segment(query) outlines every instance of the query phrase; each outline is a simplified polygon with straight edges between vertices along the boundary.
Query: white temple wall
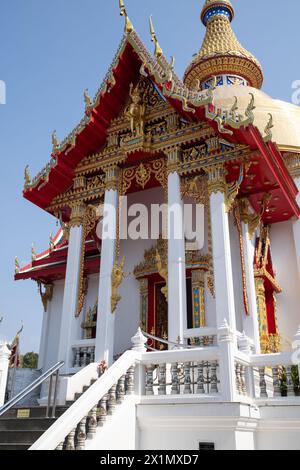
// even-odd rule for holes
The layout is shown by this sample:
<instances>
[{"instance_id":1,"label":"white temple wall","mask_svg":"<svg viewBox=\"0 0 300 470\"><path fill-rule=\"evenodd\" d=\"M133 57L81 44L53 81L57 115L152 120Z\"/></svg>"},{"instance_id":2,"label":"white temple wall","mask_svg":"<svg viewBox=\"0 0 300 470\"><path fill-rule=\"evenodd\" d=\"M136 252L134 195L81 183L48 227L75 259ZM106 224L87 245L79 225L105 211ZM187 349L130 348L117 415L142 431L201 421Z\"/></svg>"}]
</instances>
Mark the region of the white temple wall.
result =
<instances>
[{"instance_id":1,"label":"white temple wall","mask_svg":"<svg viewBox=\"0 0 300 470\"><path fill-rule=\"evenodd\" d=\"M246 405L221 403L207 404L185 404L173 406L163 405L138 405L137 412L139 435L139 449L144 450L152 449L163 450L182 450L199 451L199 443L215 443L215 450L255 450L255 432L259 413L253 408Z\"/></svg>"},{"instance_id":2,"label":"white temple wall","mask_svg":"<svg viewBox=\"0 0 300 470\"><path fill-rule=\"evenodd\" d=\"M283 350L290 350L294 336L300 323L300 312L299 308L300 302L300 281L297 268L297 260L294 240L293 235L293 221L278 223L271 226L270 235L273 266L277 274L277 279L283 290L283 293L277 295L277 313L279 332L283 340Z\"/></svg>"},{"instance_id":3,"label":"white temple wall","mask_svg":"<svg viewBox=\"0 0 300 470\"><path fill-rule=\"evenodd\" d=\"M243 296L242 270L240 249L239 238L239 234L236 226L234 222L234 217L230 213L229 218L230 241L232 264L233 277L234 293L235 309L236 317L236 329L241 332L244 330L243 325L243 319L246 315Z\"/></svg>"},{"instance_id":4,"label":"white temple wall","mask_svg":"<svg viewBox=\"0 0 300 470\"><path fill-rule=\"evenodd\" d=\"M54 282L53 297L49 305L48 310L46 314L48 316L47 333L46 338L45 353L44 360L42 366L43 370L46 371L52 366L59 361L58 354L59 337L61 330L61 314L63 302L64 284L64 280Z\"/></svg>"},{"instance_id":5,"label":"white temple wall","mask_svg":"<svg viewBox=\"0 0 300 470\"><path fill-rule=\"evenodd\" d=\"M130 273L124 280L119 290L121 298L116 311L115 344L115 349L114 354L118 355L131 347L130 339L136 332L139 325L140 315L140 298L139 283L135 278L133 272L135 267L144 260L144 252L156 244L156 240L133 240L129 239L120 241L120 258L125 255L125 272ZM130 194L128 197L128 208L132 204L145 204L150 215L151 204L162 204L164 200L163 188L154 188L146 191ZM149 229L150 227L150 217L149 219Z\"/></svg>"}]
</instances>

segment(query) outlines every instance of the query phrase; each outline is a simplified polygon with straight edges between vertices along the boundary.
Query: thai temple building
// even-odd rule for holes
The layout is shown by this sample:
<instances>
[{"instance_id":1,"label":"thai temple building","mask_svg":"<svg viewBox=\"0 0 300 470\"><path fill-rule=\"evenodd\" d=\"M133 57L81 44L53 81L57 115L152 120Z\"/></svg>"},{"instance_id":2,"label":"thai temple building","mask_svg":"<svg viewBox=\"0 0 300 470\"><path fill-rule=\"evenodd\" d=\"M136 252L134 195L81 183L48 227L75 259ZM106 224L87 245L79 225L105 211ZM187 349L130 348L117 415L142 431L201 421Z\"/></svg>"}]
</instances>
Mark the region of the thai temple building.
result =
<instances>
[{"instance_id":1,"label":"thai temple building","mask_svg":"<svg viewBox=\"0 0 300 470\"><path fill-rule=\"evenodd\" d=\"M138 450L156 449L229 450L300 449L300 393L298 365L300 361L300 107L271 98L262 91L263 69L258 60L242 46L233 31L234 8L229 0L205 0L200 17L206 32L203 44L188 66L182 80L174 72L174 60L166 59L150 18L151 38L155 47L154 54L149 52L134 29L124 3L120 0L120 12L125 21L125 33L108 73L94 98L84 92L85 112L79 125L62 141L53 133L53 151L45 168L32 180L26 167L23 197L58 220L61 229L46 242L46 250L39 255L33 247L31 264L22 267L16 259L16 281L30 279L39 285L43 319L38 366L42 379L36 407L27 409L27 420L43 416L49 400L53 406L52 418L29 440L14 444L14 448L73 450L109 449ZM198 215L194 237L188 237L187 208ZM20 417L20 407L16 406L0 418ZM153 228L153 219L157 210L159 223Z\"/></svg>"}]
</instances>

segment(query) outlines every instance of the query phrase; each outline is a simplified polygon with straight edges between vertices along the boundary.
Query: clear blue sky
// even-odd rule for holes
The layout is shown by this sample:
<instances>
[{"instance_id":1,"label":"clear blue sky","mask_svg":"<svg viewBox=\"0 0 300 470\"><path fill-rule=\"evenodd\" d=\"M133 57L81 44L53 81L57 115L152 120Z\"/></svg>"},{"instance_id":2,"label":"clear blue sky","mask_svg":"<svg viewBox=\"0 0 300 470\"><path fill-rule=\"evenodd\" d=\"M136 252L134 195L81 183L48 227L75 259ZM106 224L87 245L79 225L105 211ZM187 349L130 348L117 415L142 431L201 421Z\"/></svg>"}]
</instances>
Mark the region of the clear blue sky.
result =
<instances>
[{"instance_id":1,"label":"clear blue sky","mask_svg":"<svg viewBox=\"0 0 300 470\"><path fill-rule=\"evenodd\" d=\"M0 139L1 173L0 195L1 207L0 284L0 317L4 314L5 320L0 326L0 338L11 340L23 320L24 328L21 344L22 352L38 350L42 315L42 308L36 285L31 281L13 282L14 258L17 254L22 265L30 261L30 248L33 241L39 252L48 247L49 233L56 230L55 220L30 203L22 199L24 165L29 164L32 177L48 162L51 148L51 133L55 129L62 140L83 116L83 89L89 88L91 95L95 93L109 67L122 36L124 19L119 16L118 0L1 0L0 23L0 80L5 80L7 87L7 104L0 107ZM242 44L257 56L263 64L265 75L264 90L270 95L287 101L291 100L291 82L300 78L299 61L299 30L300 0L289 0L285 2L270 0L232 0L237 14L232 26ZM153 50L148 31L148 17L152 13L161 45L166 55L176 57L176 71L181 77L194 52L198 52L204 33L204 28L200 22L199 17L204 0L125 0L129 14L136 29L149 49Z\"/></svg>"}]
</instances>

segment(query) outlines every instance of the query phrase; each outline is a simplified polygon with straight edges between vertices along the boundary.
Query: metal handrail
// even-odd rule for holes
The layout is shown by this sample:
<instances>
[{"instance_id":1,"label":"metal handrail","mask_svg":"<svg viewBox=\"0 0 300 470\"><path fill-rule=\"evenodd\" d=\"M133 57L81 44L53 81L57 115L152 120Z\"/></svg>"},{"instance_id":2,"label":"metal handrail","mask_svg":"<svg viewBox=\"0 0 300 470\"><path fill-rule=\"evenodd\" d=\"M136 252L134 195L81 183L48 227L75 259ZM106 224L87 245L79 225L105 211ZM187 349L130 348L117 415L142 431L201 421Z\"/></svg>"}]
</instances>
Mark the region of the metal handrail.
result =
<instances>
[{"instance_id":1,"label":"metal handrail","mask_svg":"<svg viewBox=\"0 0 300 470\"><path fill-rule=\"evenodd\" d=\"M37 379L31 384L27 386L24 390L19 393L0 408L0 417L25 398L33 391L42 384L50 377L49 391L48 398L48 402L46 412L46 418L49 418L49 413L51 405L51 398L53 383L53 377L55 374L55 385L51 417L55 418L56 405L57 395L57 388L59 373L59 371L64 364L64 360L51 367L48 371L44 373Z\"/></svg>"},{"instance_id":2,"label":"metal handrail","mask_svg":"<svg viewBox=\"0 0 300 470\"><path fill-rule=\"evenodd\" d=\"M168 341L150 334L143 331L142 330L142 334L146 337L155 341L157 341L167 345L172 346L173 349L177 348L190 349L196 349L197 347L198 346L193 346L180 343L176 343Z\"/></svg>"}]
</instances>

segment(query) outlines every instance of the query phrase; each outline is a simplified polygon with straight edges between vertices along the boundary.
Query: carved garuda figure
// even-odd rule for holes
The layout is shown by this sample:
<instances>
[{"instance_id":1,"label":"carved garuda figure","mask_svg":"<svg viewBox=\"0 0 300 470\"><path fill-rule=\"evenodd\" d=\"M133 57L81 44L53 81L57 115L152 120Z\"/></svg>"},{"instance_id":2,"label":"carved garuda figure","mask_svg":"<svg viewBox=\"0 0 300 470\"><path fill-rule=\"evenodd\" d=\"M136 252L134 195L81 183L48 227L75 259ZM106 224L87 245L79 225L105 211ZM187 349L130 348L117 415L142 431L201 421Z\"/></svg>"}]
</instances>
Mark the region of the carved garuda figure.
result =
<instances>
[{"instance_id":1,"label":"carved garuda figure","mask_svg":"<svg viewBox=\"0 0 300 470\"><path fill-rule=\"evenodd\" d=\"M141 137L144 133L144 125L145 109L145 105L142 101L140 91L138 85L134 90L132 82L130 88L130 93L131 103L128 108L125 114L130 120L132 136L137 137Z\"/></svg>"}]
</instances>

